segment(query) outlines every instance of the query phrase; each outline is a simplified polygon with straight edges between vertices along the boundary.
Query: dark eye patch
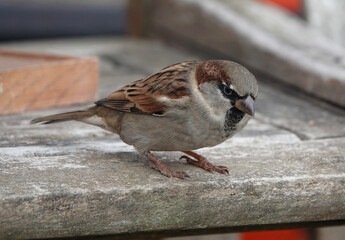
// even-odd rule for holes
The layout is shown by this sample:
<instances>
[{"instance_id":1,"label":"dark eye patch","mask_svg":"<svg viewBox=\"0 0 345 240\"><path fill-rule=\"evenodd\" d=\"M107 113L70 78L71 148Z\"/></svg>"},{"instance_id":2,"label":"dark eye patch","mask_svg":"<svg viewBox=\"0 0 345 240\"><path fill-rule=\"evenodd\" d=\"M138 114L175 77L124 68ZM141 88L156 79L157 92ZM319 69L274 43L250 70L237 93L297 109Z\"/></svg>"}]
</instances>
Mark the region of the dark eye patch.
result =
<instances>
[{"instance_id":1,"label":"dark eye patch","mask_svg":"<svg viewBox=\"0 0 345 240\"><path fill-rule=\"evenodd\" d=\"M231 87L225 84L221 84L220 83L219 88L221 91L223 96L229 99L234 102L235 101L239 98L240 98L238 94L234 90L230 88Z\"/></svg>"}]
</instances>

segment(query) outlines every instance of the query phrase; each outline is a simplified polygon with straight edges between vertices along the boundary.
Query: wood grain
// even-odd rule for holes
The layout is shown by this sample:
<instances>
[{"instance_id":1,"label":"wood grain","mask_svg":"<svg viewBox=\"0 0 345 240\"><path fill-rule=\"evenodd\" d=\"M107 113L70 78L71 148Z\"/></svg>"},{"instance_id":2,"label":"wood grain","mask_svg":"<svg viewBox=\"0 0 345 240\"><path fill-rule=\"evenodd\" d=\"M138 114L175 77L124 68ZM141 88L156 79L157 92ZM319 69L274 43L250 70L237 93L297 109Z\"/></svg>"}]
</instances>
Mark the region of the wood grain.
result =
<instances>
[{"instance_id":1,"label":"wood grain","mask_svg":"<svg viewBox=\"0 0 345 240\"><path fill-rule=\"evenodd\" d=\"M14 52L0 50L0 114L7 114L25 111L87 102L95 100L97 96L98 72L98 61L94 58L77 58L44 54L37 54Z\"/></svg>"}]
</instances>

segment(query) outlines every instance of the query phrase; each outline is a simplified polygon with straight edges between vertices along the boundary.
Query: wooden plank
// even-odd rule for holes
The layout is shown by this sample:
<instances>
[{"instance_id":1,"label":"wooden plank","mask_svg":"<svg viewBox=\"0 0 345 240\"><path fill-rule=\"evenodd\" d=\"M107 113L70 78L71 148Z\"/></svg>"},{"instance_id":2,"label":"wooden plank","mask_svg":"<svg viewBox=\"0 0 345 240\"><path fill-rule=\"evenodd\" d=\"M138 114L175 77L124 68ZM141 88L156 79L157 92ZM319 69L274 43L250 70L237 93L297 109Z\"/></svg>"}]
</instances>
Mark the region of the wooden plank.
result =
<instances>
[{"instance_id":1,"label":"wooden plank","mask_svg":"<svg viewBox=\"0 0 345 240\"><path fill-rule=\"evenodd\" d=\"M96 58L77 58L47 54L26 53L1 50L0 53L0 114L7 114L37 109L47 108L92 101L97 97L98 71L98 63Z\"/></svg>"}]
</instances>

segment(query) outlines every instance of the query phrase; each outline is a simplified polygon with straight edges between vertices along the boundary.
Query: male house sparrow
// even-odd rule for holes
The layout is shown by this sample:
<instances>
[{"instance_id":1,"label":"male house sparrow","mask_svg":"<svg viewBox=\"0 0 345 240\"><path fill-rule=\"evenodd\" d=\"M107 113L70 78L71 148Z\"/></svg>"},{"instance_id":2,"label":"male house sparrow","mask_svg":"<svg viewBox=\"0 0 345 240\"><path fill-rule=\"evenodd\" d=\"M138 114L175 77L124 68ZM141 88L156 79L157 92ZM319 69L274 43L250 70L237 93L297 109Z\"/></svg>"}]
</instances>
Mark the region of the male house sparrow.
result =
<instances>
[{"instance_id":1,"label":"male house sparrow","mask_svg":"<svg viewBox=\"0 0 345 240\"><path fill-rule=\"evenodd\" d=\"M148 157L151 166L165 176L183 179L190 176L184 172L171 170L150 152L153 151L181 151L190 156L181 156L189 163L200 167L208 171L214 171L224 174L228 174L227 167L213 165L204 157L190 150L218 145L234 135L243 128L254 114L254 101L258 92L258 86L255 77L244 67L234 62L219 60L212 60L203 62L189 61L176 64L167 67L150 76L127 85L96 102L94 106L83 110L42 117L32 120L31 123L43 122L47 124L70 120L74 120L98 126L104 129L118 134L125 143L132 145L139 153Z\"/></svg>"}]
</instances>

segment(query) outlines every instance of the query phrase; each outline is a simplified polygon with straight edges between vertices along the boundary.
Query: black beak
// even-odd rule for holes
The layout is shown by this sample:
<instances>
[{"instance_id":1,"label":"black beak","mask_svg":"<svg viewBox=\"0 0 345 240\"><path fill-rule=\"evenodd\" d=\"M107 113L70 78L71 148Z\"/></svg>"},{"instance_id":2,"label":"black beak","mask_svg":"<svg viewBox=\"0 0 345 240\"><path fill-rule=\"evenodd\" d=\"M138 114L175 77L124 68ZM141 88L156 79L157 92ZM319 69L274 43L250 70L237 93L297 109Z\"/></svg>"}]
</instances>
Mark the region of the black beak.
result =
<instances>
[{"instance_id":1,"label":"black beak","mask_svg":"<svg viewBox=\"0 0 345 240\"><path fill-rule=\"evenodd\" d=\"M242 99L237 100L235 103L235 107L239 110L252 116L254 116L255 112L254 101L252 97L250 96L247 97Z\"/></svg>"}]
</instances>

